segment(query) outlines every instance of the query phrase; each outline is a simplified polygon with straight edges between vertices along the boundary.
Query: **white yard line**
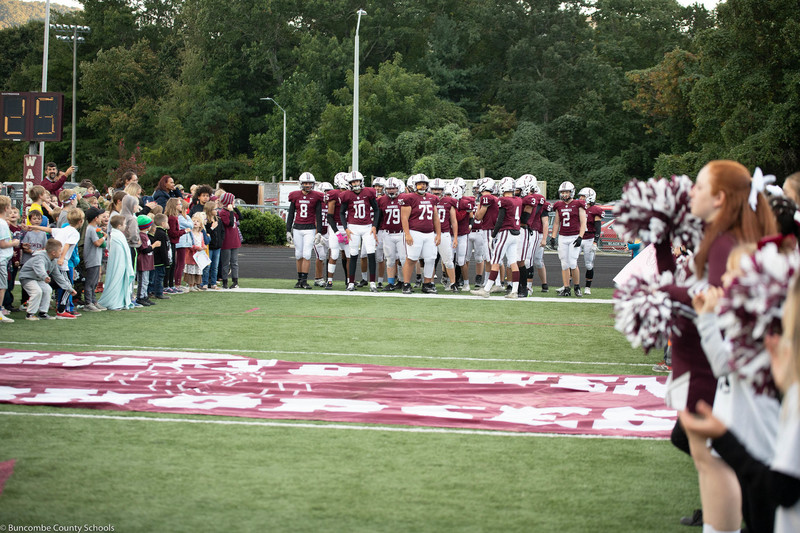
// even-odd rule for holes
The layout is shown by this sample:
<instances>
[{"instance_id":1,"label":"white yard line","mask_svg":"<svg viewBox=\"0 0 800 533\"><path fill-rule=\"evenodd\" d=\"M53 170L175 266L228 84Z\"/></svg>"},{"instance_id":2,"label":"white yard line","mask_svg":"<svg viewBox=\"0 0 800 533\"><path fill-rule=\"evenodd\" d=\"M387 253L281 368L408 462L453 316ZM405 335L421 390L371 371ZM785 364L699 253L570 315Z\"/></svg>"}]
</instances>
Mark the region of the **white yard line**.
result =
<instances>
[{"instance_id":1,"label":"white yard line","mask_svg":"<svg viewBox=\"0 0 800 533\"><path fill-rule=\"evenodd\" d=\"M467 292L459 293L448 293L437 287L440 292L436 295L422 294L418 288L410 295L404 295L400 289L392 292L382 292L372 293L365 287L355 291L343 291L339 290L331 291L322 289L314 290L284 289L250 288L240 288L223 291L211 291L209 294L245 293L306 295L311 296L315 295L322 296L349 296L372 297L421 298L426 298L467 300L509 301L524 302L573 303L614 304L612 299L598 299L569 297L553 298L547 298L535 296L517 299L506 299L501 293L497 293L493 296L486 298L471 295Z\"/></svg>"},{"instance_id":2,"label":"white yard line","mask_svg":"<svg viewBox=\"0 0 800 533\"><path fill-rule=\"evenodd\" d=\"M528 363L576 365L618 366L637 367L651 367L654 363L636 363L602 362L526 359L494 358L467 357L461 356L430 356L403 354L370 354L302 351L292 350L254 350L229 348L231 352L254 354L279 355L284 354L289 355L343 357L348 357L372 359L388 359L395 358L400 359L441 360L481 362ZM31 342L13 341L0 341L0 345L59 347L70 347L87 348L104 353L103 349L125 350L125 355L139 355L148 356L142 350L168 352L162 356L172 356L176 353L174 348L166 347L137 346L134 354L130 352L132 347L123 345L68 343ZM201 358L206 348L199 348L183 347L184 352Z\"/></svg>"},{"instance_id":3,"label":"white yard line","mask_svg":"<svg viewBox=\"0 0 800 533\"><path fill-rule=\"evenodd\" d=\"M395 427L377 426L370 426L328 423L311 424L307 423L273 422L246 420L217 420L131 416L98 415L63 413L41 413L6 411L0 410L0 415L10 416L68 418L106 420L201 424L270 427L289 429L305 429L363 431L464 435L499 437L561 437L591 439L648 440L665 440L651 437L611 436L553 433L531 433L485 430L471 430L444 428L434 428L399 426Z\"/></svg>"}]
</instances>

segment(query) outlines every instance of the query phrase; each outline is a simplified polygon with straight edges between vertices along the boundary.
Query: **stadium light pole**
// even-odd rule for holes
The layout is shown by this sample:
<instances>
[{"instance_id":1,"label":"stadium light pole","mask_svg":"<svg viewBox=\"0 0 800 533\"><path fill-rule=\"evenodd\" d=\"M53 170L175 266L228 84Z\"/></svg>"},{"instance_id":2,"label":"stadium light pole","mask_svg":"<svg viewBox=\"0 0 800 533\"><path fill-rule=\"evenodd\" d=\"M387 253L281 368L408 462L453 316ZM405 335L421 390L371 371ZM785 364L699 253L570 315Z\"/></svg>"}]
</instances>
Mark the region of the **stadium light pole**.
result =
<instances>
[{"instance_id":1,"label":"stadium light pole","mask_svg":"<svg viewBox=\"0 0 800 533\"><path fill-rule=\"evenodd\" d=\"M260 100L265 101L272 101L278 108L282 110L283 114L283 160L282 177L282 181L286 182L286 139L287 127L286 114L286 110L271 97L266 97L264 98L260 98Z\"/></svg>"},{"instance_id":2,"label":"stadium light pole","mask_svg":"<svg viewBox=\"0 0 800 533\"><path fill-rule=\"evenodd\" d=\"M43 53L42 79L41 88L41 92L47 92L49 52L50 0L46 0L46 8L44 28ZM44 148L45 144L42 140L39 144L38 154L44 157ZM35 143L31 142L29 146L29 154L35 154Z\"/></svg>"},{"instance_id":3,"label":"stadium light pole","mask_svg":"<svg viewBox=\"0 0 800 533\"><path fill-rule=\"evenodd\" d=\"M86 41L82 35L91 31L90 27L86 26L60 24L52 25L56 32L66 33L66 35L57 35L56 38L63 41L72 41L73 45L73 73L72 96L72 121L71 144L71 165L73 168L73 176L75 172L76 144L76 104L77 86L76 82L77 78L77 43Z\"/></svg>"},{"instance_id":4,"label":"stadium light pole","mask_svg":"<svg viewBox=\"0 0 800 533\"><path fill-rule=\"evenodd\" d=\"M354 57L354 80L353 103L353 129L352 152L352 171L357 173L359 158L358 148L359 136L359 47L359 33L361 16L366 14L366 10L359 9L357 13L358 15L354 46L355 50Z\"/></svg>"}]
</instances>

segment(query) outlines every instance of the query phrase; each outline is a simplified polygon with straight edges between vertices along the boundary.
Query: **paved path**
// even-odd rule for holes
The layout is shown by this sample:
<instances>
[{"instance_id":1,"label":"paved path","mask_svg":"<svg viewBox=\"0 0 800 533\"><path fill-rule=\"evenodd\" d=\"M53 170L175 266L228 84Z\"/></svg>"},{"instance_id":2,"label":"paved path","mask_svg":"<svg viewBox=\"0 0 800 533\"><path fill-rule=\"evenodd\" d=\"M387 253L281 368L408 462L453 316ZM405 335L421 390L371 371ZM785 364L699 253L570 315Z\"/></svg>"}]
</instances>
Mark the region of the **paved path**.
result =
<instances>
[{"instance_id":1,"label":"paved path","mask_svg":"<svg viewBox=\"0 0 800 533\"><path fill-rule=\"evenodd\" d=\"M244 246L239 252L240 278L263 278L296 279L296 266L293 248L276 246ZM595 261L595 273L593 287L613 288L613 278L630 259L628 254L597 254ZM556 252L545 252L545 259L549 284L552 288L561 286L560 265ZM582 255L578 263L582 279L585 273ZM342 279L341 263L337 270L337 281ZM313 278L314 267L312 262L311 271L311 277ZM474 278L474 268L471 268L471 277ZM537 276L534 283L539 283Z\"/></svg>"}]
</instances>

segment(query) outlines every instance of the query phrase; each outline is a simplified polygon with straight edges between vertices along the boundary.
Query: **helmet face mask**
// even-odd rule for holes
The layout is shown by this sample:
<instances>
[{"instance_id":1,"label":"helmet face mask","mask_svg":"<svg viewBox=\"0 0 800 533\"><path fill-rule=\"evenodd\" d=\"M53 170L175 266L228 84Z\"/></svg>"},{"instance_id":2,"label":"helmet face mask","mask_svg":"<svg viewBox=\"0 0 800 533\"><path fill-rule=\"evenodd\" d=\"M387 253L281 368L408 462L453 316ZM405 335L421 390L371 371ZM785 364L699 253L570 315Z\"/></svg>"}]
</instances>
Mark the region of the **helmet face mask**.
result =
<instances>
[{"instance_id":1,"label":"helmet face mask","mask_svg":"<svg viewBox=\"0 0 800 533\"><path fill-rule=\"evenodd\" d=\"M564 181L559 187L559 198L563 201L568 202L574 197L575 189L574 185L568 181Z\"/></svg>"},{"instance_id":2,"label":"helmet face mask","mask_svg":"<svg viewBox=\"0 0 800 533\"><path fill-rule=\"evenodd\" d=\"M588 187L584 187L579 191L578 196L579 198L583 198L588 205L594 205L596 201L596 194L593 189Z\"/></svg>"},{"instance_id":3,"label":"helmet face mask","mask_svg":"<svg viewBox=\"0 0 800 533\"><path fill-rule=\"evenodd\" d=\"M315 177L309 172L303 172L299 178L300 185L302 190L307 193L313 190L316 182Z\"/></svg>"},{"instance_id":4,"label":"helmet face mask","mask_svg":"<svg viewBox=\"0 0 800 533\"><path fill-rule=\"evenodd\" d=\"M353 192L357 193L361 191L363 187L363 180L357 179L352 179L349 183L350 188Z\"/></svg>"},{"instance_id":5,"label":"helmet face mask","mask_svg":"<svg viewBox=\"0 0 800 533\"><path fill-rule=\"evenodd\" d=\"M429 187L429 180L427 176L423 174L417 174L412 176L413 180L413 186L415 191L419 194L423 195L428 191Z\"/></svg>"}]
</instances>

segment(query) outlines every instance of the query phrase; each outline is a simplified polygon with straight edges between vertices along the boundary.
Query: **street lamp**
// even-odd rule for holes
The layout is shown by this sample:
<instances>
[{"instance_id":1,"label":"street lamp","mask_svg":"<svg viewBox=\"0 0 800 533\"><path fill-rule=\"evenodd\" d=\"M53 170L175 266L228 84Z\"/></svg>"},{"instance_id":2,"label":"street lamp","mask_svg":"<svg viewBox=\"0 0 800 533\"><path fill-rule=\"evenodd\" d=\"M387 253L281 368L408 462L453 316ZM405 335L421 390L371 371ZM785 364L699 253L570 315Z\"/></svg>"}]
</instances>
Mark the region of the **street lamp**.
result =
<instances>
[{"instance_id":1,"label":"street lamp","mask_svg":"<svg viewBox=\"0 0 800 533\"><path fill-rule=\"evenodd\" d=\"M286 112L284 108L277 103L274 99L270 97L260 98L260 100L265 101L271 101L278 107L282 110L283 114L283 159L282 180L286 182L286 130L287 132L286 125Z\"/></svg>"},{"instance_id":2,"label":"street lamp","mask_svg":"<svg viewBox=\"0 0 800 533\"><path fill-rule=\"evenodd\" d=\"M49 64L49 32L50 10L50 0L46 0L46 8L44 28L43 51L42 74L41 92L47 92L48 62ZM29 146L29 154L36 154L35 143L31 142ZM39 142L39 155L44 156L44 142Z\"/></svg>"},{"instance_id":3,"label":"street lamp","mask_svg":"<svg viewBox=\"0 0 800 533\"><path fill-rule=\"evenodd\" d=\"M88 26L71 25L63 24L56 24L51 27L58 33L68 34L66 35L57 35L56 38L63 41L72 41L73 45L73 75L72 98L72 125L71 148L71 165L73 168L73 176L75 172L76 138L76 102L77 86L76 82L77 58L77 44L86 40L81 36L92 31Z\"/></svg>"},{"instance_id":4,"label":"street lamp","mask_svg":"<svg viewBox=\"0 0 800 533\"><path fill-rule=\"evenodd\" d=\"M359 8L358 13L357 25L355 35L354 72L353 115L352 165L352 171L357 173L359 158L358 150L359 132L359 47L359 32L361 16L366 14L365 10Z\"/></svg>"}]
</instances>

